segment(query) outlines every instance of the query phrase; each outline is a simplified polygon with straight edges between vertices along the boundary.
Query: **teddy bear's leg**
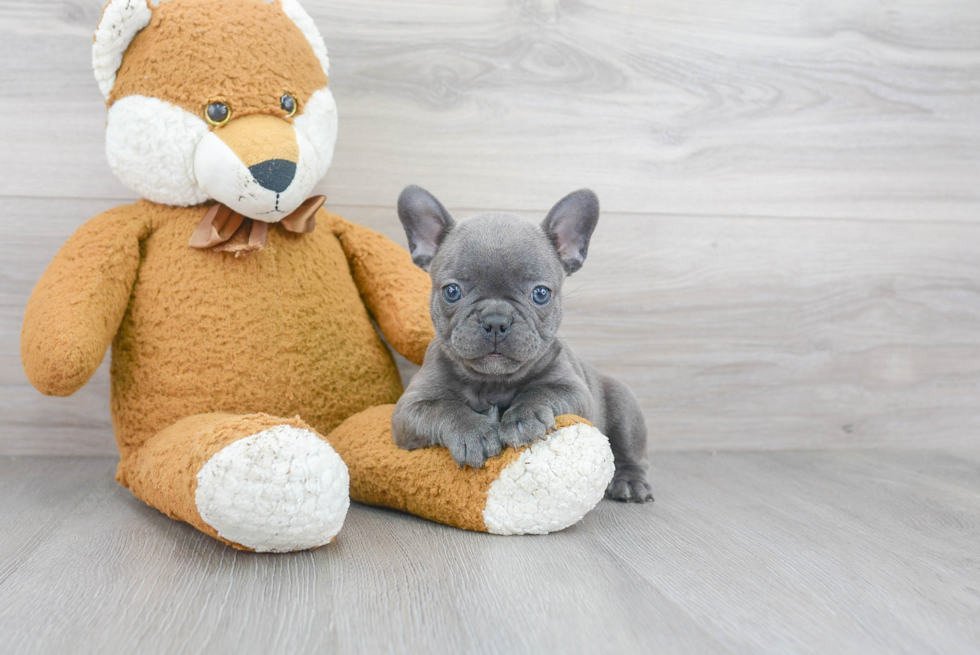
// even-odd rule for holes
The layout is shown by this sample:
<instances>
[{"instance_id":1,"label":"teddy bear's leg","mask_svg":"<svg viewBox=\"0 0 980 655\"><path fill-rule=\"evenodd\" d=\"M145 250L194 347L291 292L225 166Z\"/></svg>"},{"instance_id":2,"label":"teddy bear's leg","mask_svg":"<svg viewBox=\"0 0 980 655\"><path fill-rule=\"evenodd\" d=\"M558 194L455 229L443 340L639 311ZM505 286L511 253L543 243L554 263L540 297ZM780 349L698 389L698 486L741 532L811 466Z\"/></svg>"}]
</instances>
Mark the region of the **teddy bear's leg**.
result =
<instances>
[{"instance_id":1,"label":"teddy bear's leg","mask_svg":"<svg viewBox=\"0 0 980 655\"><path fill-rule=\"evenodd\" d=\"M390 427L393 404L371 408L349 418L329 435L330 441L350 469L352 499L366 504L385 506L409 512L428 519L464 529L502 534L543 534L563 529L577 522L601 500L614 472L613 455L607 438L584 419L568 415L556 418L558 429L546 439L518 451L509 448L477 470L456 465L446 449L437 447L406 451L395 446Z\"/></svg>"},{"instance_id":2,"label":"teddy bear's leg","mask_svg":"<svg viewBox=\"0 0 980 655\"><path fill-rule=\"evenodd\" d=\"M298 418L288 419L262 414L240 415L213 413L186 417L155 435L120 463L117 479L147 504L237 548L258 551L284 552L314 548L330 542L341 528L349 506L349 476L344 462L324 439Z\"/></svg>"}]
</instances>

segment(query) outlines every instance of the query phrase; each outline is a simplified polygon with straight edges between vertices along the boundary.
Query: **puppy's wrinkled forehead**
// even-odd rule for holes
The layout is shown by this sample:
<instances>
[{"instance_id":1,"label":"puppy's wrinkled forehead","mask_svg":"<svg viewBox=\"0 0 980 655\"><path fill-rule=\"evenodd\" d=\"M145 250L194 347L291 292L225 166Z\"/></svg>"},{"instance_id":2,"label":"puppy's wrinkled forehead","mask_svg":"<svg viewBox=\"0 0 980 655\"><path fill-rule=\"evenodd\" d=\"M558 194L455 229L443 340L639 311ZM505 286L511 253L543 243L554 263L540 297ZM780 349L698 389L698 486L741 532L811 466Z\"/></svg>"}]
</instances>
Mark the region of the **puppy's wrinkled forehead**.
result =
<instances>
[{"instance_id":1,"label":"puppy's wrinkled forehead","mask_svg":"<svg viewBox=\"0 0 980 655\"><path fill-rule=\"evenodd\" d=\"M432 272L437 276L469 281L475 284L484 283L498 287L508 283L531 282L549 282L557 286L563 278L563 270L554 248L540 227L519 216L508 214L483 214L461 222L447 237L433 262Z\"/></svg>"}]
</instances>

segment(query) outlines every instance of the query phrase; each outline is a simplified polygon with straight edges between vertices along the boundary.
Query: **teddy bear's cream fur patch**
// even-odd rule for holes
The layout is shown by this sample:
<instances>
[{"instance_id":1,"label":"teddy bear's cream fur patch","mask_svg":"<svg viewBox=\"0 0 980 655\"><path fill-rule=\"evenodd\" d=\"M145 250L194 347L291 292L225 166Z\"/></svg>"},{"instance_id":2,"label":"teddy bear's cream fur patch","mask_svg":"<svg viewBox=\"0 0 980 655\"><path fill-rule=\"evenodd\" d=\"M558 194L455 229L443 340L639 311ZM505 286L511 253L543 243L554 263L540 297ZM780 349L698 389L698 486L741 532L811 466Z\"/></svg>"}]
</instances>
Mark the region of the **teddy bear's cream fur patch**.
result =
<instances>
[{"instance_id":1,"label":"teddy bear's cream fur patch","mask_svg":"<svg viewBox=\"0 0 980 655\"><path fill-rule=\"evenodd\" d=\"M337 453L313 432L288 425L279 425L232 443L212 456L197 475L196 505L201 518L223 538L259 552L287 552L318 547L330 542L341 529L350 504L348 469Z\"/></svg>"},{"instance_id":2,"label":"teddy bear's cream fur patch","mask_svg":"<svg viewBox=\"0 0 980 655\"><path fill-rule=\"evenodd\" d=\"M614 474L614 459L607 437L596 428L586 423L579 423L560 429L520 453L520 457L501 471L499 478L490 485L483 516L488 532L496 534L546 534L564 529L577 522L600 501Z\"/></svg>"}]
</instances>

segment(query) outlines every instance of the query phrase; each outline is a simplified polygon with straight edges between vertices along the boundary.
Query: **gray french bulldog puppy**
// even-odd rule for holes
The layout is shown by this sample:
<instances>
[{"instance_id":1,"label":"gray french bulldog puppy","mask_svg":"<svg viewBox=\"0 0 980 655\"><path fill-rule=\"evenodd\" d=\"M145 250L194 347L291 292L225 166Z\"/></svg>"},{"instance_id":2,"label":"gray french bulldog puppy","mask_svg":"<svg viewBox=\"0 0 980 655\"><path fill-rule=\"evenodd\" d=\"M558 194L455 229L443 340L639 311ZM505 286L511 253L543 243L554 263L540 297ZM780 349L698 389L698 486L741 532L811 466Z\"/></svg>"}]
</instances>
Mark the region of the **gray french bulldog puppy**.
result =
<instances>
[{"instance_id":1,"label":"gray french bulldog puppy","mask_svg":"<svg viewBox=\"0 0 980 655\"><path fill-rule=\"evenodd\" d=\"M519 447L544 438L555 426L555 415L573 413L588 419L610 439L616 470L606 494L617 500L643 502L654 499L645 478L646 425L638 402L628 387L577 358L557 333L562 317L562 285L565 278L582 267L599 214L598 198L587 188L570 194L556 204L540 227L512 214L486 213L457 224L436 197L418 186L408 186L399 196L398 211L414 262L432 275L430 310L436 332L421 367L396 405L392 421L394 441L405 450L444 445L458 464L478 468L506 446Z\"/></svg>"}]
</instances>

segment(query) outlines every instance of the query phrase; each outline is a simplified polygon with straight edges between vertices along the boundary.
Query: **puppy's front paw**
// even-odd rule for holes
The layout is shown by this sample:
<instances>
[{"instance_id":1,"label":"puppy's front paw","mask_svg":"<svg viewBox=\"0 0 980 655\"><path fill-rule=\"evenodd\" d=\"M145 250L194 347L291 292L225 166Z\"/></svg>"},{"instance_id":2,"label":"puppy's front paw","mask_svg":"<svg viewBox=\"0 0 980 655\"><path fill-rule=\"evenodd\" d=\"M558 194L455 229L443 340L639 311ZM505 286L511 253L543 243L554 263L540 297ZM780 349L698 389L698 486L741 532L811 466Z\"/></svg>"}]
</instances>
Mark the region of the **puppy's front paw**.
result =
<instances>
[{"instance_id":1,"label":"puppy's front paw","mask_svg":"<svg viewBox=\"0 0 980 655\"><path fill-rule=\"evenodd\" d=\"M625 502L642 503L654 500L651 487L646 481L644 472L640 470L628 470L622 471L617 469L612 480L605 494L612 499Z\"/></svg>"},{"instance_id":2,"label":"puppy's front paw","mask_svg":"<svg viewBox=\"0 0 980 655\"><path fill-rule=\"evenodd\" d=\"M502 448L498 432L498 424L486 421L452 438L445 445L448 449L453 459L459 466L468 465L475 469L481 468L486 460L499 454Z\"/></svg>"},{"instance_id":3,"label":"puppy's front paw","mask_svg":"<svg viewBox=\"0 0 980 655\"><path fill-rule=\"evenodd\" d=\"M499 432L502 445L517 448L544 438L551 431L555 429L555 419L554 412L547 406L514 405L505 412L501 420Z\"/></svg>"}]
</instances>

